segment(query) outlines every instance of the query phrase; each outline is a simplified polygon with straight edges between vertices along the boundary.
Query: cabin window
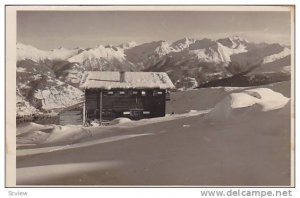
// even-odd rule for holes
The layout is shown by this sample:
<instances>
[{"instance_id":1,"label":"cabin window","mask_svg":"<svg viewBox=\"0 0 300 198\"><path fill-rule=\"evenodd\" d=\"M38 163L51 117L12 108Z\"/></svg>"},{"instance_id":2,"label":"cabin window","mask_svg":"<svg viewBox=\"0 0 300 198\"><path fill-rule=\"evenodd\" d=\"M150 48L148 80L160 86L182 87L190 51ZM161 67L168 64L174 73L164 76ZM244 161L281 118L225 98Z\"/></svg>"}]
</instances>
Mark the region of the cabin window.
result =
<instances>
[{"instance_id":1,"label":"cabin window","mask_svg":"<svg viewBox=\"0 0 300 198\"><path fill-rule=\"evenodd\" d=\"M146 91L141 91L141 95L144 96L146 95Z\"/></svg>"},{"instance_id":2,"label":"cabin window","mask_svg":"<svg viewBox=\"0 0 300 198\"><path fill-rule=\"evenodd\" d=\"M106 109L102 111L102 116L114 116L114 112L113 114L112 110L111 110Z\"/></svg>"},{"instance_id":3,"label":"cabin window","mask_svg":"<svg viewBox=\"0 0 300 198\"><path fill-rule=\"evenodd\" d=\"M162 95L164 93L161 91L153 91L153 96Z\"/></svg>"},{"instance_id":4,"label":"cabin window","mask_svg":"<svg viewBox=\"0 0 300 198\"><path fill-rule=\"evenodd\" d=\"M130 111L125 111L127 112L123 112L123 115L130 115Z\"/></svg>"},{"instance_id":5,"label":"cabin window","mask_svg":"<svg viewBox=\"0 0 300 198\"><path fill-rule=\"evenodd\" d=\"M119 91L119 95L125 95L125 91Z\"/></svg>"},{"instance_id":6,"label":"cabin window","mask_svg":"<svg viewBox=\"0 0 300 198\"><path fill-rule=\"evenodd\" d=\"M110 96L114 95L114 92L112 91L105 91L103 92L104 96Z\"/></svg>"}]
</instances>

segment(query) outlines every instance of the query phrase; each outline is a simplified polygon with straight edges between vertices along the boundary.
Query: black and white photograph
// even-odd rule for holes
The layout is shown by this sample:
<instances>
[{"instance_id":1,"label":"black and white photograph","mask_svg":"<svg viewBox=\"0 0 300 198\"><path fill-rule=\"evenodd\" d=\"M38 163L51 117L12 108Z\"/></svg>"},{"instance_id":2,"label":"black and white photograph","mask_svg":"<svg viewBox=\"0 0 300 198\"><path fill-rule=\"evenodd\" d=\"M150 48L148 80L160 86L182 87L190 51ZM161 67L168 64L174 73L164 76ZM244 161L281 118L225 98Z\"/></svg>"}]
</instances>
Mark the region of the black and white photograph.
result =
<instances>
[{"instance_id":1,"label":"black and white photograph","mask_svg":"<svg viewBox=\"0 0 300 198\"><path fill-rule=\"evenodd\" d=\"M63 6L6 6L6 17L6 32L7 74L7 106L6 123L7 149L14 151L6 157L9 162L14 159L14 165L8 165L6 175L9 186L51 186L146 187L150 186L205 187L294 187L294 28L294 6Z\"/></svg>"}]
</instances>

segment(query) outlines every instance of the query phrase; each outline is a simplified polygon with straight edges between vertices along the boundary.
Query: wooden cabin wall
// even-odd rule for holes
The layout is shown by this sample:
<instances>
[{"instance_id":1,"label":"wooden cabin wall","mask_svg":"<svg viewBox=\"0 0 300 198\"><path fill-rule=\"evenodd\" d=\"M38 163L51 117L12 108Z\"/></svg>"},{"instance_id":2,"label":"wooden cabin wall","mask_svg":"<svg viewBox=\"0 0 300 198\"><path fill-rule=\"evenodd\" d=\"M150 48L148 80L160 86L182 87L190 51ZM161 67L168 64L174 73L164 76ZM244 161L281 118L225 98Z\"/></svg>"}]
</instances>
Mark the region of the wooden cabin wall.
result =
<instances>
[{"instance_id":1,"label":"wooden cabin wall","mask_svg":"<svg viewBox=\"0 0 300 198\"><path fill-rule=\"evenodd\" d=\"M59 114L59 124L62 125L81 125L82 123L82 112L81 110L77 110L71 109L73 110L66 111Z\"/></svg>"},{"instance_id":2,"label":"wooden cabin wall","mask_svg":"<svg viewBox=\"0 0 300 198\"><path fill-rule=\"evenodd\" d=\"M96 119L96 115L98 115L97 119L98 117L99 119L99 107L100 101L99 92L100 94L99 90L86 90L85 93L85 109L87 113L86 117L88 118L86 119Z\"/></svg>"},{"instance_id":3,"label":"wooden cabin wall","mask_svg":"<svg viewBox=\"0 0 300 198\"><path fill-rule=\"evenodd\" d=\"M153 90L120 90L109 90L114 92L112 95L108 94L108 91L104 90L102 92L102 111L103 109L102 118L104 120L110 120L114 119L118 117L128 117L131 119L138 119L156 117L165 116L165 98L166 100L165 90L161 90L157 89ZM86 104L87 118L92 120L95 119L99 119L100 115L100 90L86 90L85 94L86 96ZM122 112L137 109L144 111L149 111L151 114L142 115L137 117L133 117L125 115ZM162 92L162 94L154 96L153 91ZM144 96L141 95L141 91L145 91L146 95ZM137 95L133 95L133 91L138 91ZM120 91L124 91L126 94L120 94Z\"/></svg>"}]
</instances>

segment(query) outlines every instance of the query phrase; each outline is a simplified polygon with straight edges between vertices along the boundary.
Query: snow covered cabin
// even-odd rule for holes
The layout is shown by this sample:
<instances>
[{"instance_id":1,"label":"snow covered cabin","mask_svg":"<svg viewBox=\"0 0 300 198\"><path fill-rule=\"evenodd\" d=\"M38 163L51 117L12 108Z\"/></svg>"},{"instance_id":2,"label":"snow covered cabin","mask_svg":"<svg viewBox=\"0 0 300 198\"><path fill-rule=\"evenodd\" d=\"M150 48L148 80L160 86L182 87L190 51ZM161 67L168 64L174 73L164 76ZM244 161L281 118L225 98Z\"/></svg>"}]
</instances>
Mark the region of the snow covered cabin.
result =
<instances>
[{"instance_id":1,"label":"snow covered cabin","mask_svg":"<svg viewBox=\"0 0 300 198\"><path fill-rule=\"evenodd\" d=\"M97 71L88 71L83 74L81 81L80 86L85 92L85 100L83 110L83 123L84 125L92 121L97 120L101 123L106 122L121 117L126 117L135 120L145 118L149 118L165 116L165 105L168 98L169 90L175 88L172 82L167 74L163 72L119 72Z\"/></svg>"}]
</instances>

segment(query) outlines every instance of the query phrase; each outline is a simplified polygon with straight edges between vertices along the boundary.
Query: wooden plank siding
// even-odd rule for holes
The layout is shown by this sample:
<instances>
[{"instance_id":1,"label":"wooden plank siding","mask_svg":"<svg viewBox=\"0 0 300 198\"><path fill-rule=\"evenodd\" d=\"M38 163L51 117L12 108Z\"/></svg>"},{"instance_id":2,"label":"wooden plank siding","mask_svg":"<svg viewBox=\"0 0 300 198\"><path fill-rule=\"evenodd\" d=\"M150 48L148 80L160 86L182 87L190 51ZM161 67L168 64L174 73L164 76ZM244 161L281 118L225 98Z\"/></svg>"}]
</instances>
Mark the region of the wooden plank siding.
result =
<instances>
[{"instance_id":1,"label":"wooden plank siding","mask_svg":"<svg viewBox=\"0 0 300 198\"><path fill-rule=\"evenodd\" d=\"M59 124L62 125L82 125L83 121L83 103L85 102L81 102L77 104L76 104L64 109L63 111L60 111L59 116Z\"/></svg>"},{"instance_id":2,"label":"wooden plank siding","mask_svg":"<svg viewBox=\"0 0 300 198\"><path fill-rule=\"evenodd\" d=\"M87 115L88 120L100 119L100 91L102 91L102 119L108 121L120 117L127 117L134 120L139 120L137 119L165 116L165 111L166 91L161 89L148 89L140 90L126 89L104 90L95 89L91 90L85 90L85 94L86 98L85 102ZM129 114L124 114L124 112L132 112ZM144 95L141 93L145 93Z\"/></svg>"},{"instance_id":3,"label":"wooden plank siding","mask_svg":"<svg viewBox=\"0 0 300 198\"><path fill-rule=\"evenodd\" d=\"M63 112L60 114L60 118L59 123L61 125L82 125L82 111L80 110L70 110L68 111Z\"/></svg>"}]
</instances>

